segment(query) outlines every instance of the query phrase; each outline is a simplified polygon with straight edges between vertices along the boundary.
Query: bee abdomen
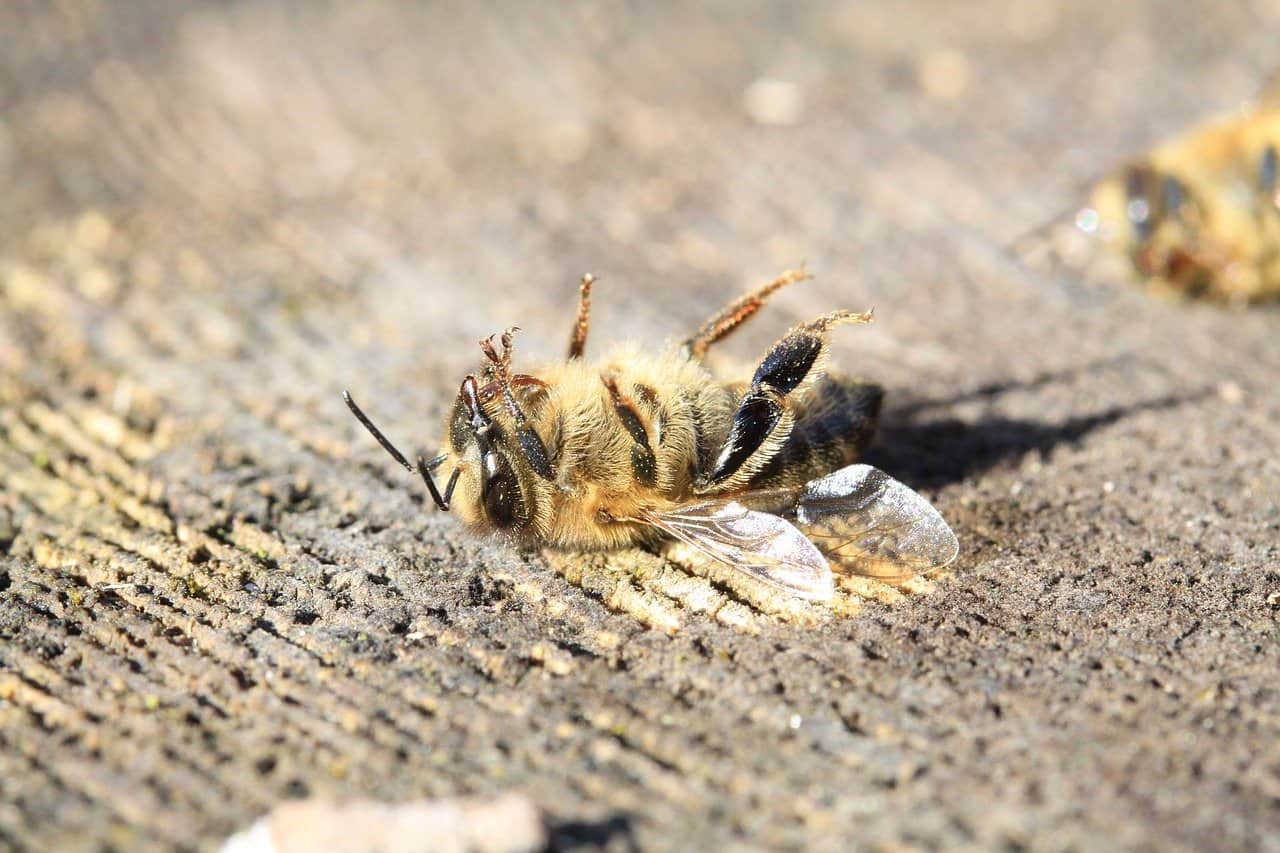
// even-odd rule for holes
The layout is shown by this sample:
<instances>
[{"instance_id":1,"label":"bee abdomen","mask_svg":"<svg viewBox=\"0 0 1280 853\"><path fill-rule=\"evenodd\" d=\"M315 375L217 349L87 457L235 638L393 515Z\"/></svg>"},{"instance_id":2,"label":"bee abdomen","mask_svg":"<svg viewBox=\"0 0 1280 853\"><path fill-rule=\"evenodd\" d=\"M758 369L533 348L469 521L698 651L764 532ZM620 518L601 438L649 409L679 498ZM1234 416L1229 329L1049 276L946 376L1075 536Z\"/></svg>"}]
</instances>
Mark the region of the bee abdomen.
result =
<instances>
[{"instance_id":1,"label":"bee abdomen","mask_svg":"<svg viewBox=\"0 0 1280 853\"><path fill-rule=\"evenodd\" d=\"M751 488L803 483L854 462L861 456L874 434L883 397L881 386L844 377L828 375L821 379L796 407L795 425L785 444L773 458L751 481Z\"/></svg>"}]
</instances>

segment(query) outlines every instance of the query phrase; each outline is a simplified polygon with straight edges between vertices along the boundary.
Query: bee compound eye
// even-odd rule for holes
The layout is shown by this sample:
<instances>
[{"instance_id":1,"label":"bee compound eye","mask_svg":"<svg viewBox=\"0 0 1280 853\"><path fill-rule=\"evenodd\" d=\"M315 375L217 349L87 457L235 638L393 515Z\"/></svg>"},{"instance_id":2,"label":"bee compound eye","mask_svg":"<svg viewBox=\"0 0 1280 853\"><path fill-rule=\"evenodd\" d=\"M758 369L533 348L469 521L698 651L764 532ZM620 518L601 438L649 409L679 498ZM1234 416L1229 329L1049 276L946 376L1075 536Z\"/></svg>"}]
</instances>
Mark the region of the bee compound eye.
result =
<instances>
[{"instance_id":1,"label":"bee compound eye","mask_svg":"<svg viewBox=\"0 0 1280 853\"><path fill-rule=\"evenodd\" d=\"M528 519L527 509L518 479L509 463L498 453L492 451L484 456L482 468L483 473L482 498L488 520L496 527L505 529L523 525Z\"/></svg>"},{"instance_id":2,"label":"bee compound eye","mask_svg":"<svg viewBox=\"0 0 1280 853\"><path fill-rule=\"evenodd\" d=\"M469 442L473 440L473 434L468 413L463 401L459 399L455 404L450 420L449 429L450 444L456 455L463 455Z\"/></svg>"}]
</instances>

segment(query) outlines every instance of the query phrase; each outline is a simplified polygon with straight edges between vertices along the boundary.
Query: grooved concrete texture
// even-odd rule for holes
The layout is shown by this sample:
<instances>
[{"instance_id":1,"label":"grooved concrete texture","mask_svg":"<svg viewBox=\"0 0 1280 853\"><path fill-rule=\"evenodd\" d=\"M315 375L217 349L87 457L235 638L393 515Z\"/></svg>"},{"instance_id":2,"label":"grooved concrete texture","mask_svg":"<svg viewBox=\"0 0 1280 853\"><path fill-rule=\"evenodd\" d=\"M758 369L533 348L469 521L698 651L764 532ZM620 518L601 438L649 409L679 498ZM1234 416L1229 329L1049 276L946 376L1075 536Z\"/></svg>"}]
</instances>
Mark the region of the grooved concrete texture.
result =
<instances>
[{"instance_id":1,"label":"grooved concrete texture","mask_svg":"<svg viewBox=\"0 0 1280 853\"><path fill-rule=\"evenodd\" d=\"M1280 849L1280 514L1280 318L1273 307L1247 312L1153 300L1120 281L1090 282L1066 265L1028 263L1019 248L1078 205L1088 184L1129 154L1251 97L1274 61L1274 3L793 3L646 4L26 3L0 5L0 737L0 847L208 847L284 798L307 794L389 800L525 792L548 814L556 842L642 848L952 846L1057 848ZM338 395L347 386L398 442L433 449L440 419L482 336L518 322L521 360L560 354L580 273L599 274L593 341L675 339L741 289L805 259L819 279L786 292L719 355L741 371L789 324L836 307L876 307L876 324L839 332L836 363L887 385L887 413L872 461L929 495L962 535L963 558L936 591L809 627L759 616L748 631L672 598L673 635L605 606L627 602L539 558L464 536L351 420Z\"/></svg>"}]
</instances>

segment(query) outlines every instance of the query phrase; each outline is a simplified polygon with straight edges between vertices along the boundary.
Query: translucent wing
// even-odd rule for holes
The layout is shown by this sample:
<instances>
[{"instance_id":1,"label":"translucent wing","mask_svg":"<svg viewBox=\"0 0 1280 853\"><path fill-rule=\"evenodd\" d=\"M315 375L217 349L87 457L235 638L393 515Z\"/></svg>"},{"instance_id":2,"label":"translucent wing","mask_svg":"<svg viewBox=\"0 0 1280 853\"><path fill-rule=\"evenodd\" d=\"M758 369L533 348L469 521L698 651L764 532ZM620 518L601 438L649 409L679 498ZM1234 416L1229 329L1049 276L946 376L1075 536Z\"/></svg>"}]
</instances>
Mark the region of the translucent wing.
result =
<instances>
[{"instance_id":1,"label":"translucent wing","mask_svg":"<svg viewBox=\"0 0 1280 853\"><path fill-rule=\"evenodd\" d=\"M902 581L948 564L957 556L959 548L955 535L936 509L920 495L876 468L861 464L849 466L807 484L801 493L794 512L796 524L832 562L855 574L886 581Z\"/></svg>"},{"instance_id":2,"label":"translucent wing","mask_svg":"<svg viewBox=\"0 0 1280 853\"><path fill-rule=\"evenodd\" d=\"M802 598L825 601L834 595L833 577L827 560L809 539L789 522L775 515L750 509L733 500L712 500L683 506L672 512L648 514L643 518L646 522L703 553L763 582Z\"/></svg>"}]
</instances>

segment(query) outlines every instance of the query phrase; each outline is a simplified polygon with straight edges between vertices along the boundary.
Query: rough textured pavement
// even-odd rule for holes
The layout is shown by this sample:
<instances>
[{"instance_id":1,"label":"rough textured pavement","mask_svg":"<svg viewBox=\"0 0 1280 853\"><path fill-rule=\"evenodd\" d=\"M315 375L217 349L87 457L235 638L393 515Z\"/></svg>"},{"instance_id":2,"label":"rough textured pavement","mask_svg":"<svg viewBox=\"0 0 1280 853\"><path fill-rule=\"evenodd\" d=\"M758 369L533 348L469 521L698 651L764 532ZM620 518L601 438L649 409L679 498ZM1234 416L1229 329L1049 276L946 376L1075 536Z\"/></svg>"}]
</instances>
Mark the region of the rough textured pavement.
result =
<instances>
[{"instance_id":1,"label":"rough textured pavement","mask_svg":"<svg viewBox=\"0 0 1280 853\"><path fill-rule=\"evenodd\" d=\"M0 847L210 847L284 798L312 795L396 800L525 792L548 814L556 844L675 849L716 846L1280 849L1280 345L1280 314L1164 302L1026 249L1076 209L1090 182L1134 151L1251 97L1274 61L1275 3L972 3L583 4L536 12L532 4L106 3L25 1L0 8L0 778ZM440 418L484 335L518 322L521 359L561 353L580 273L599 274L593 341L675 339L741 289L805 259L819 279L786 293L721 353L741 370L789 324L835 307L876 307L875 325L840 330L836 362L887 385L887 415L871 461L925 492L961 534L963 557L935 591L808 625L760 614L720 587L713 602L657 592L673 573L627 582L464 536L357 426L338 397L348 385L394 438L432 450Z\"/></svg>"}]
</instances>

